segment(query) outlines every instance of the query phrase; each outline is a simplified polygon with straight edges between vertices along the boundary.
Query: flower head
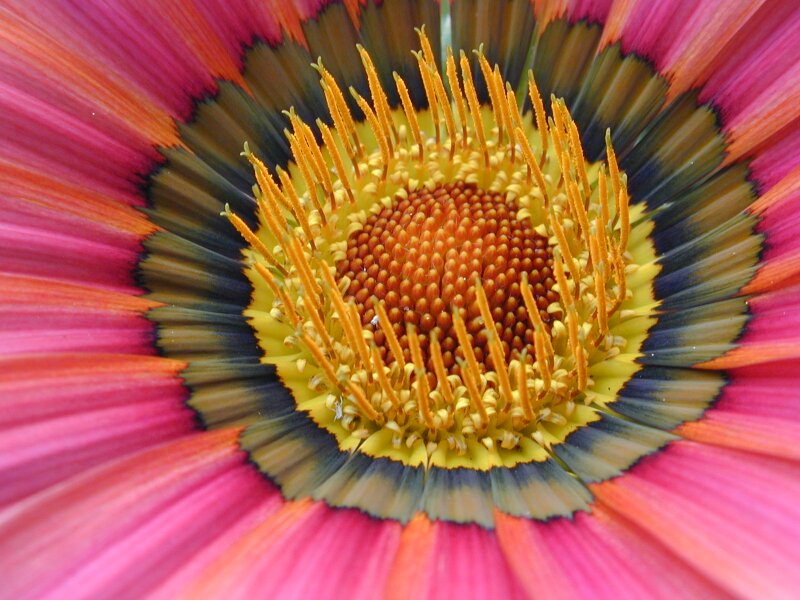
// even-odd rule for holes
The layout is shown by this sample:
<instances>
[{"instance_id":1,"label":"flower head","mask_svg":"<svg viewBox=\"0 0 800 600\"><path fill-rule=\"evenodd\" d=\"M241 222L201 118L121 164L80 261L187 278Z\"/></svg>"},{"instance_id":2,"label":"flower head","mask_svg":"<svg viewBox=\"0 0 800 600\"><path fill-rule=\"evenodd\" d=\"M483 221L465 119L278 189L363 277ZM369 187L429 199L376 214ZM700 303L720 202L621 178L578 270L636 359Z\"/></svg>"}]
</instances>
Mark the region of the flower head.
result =
<instances>
[{"instance_id":1,"label":"flower head","mask_svg":"<svg viewBox=\"0 0 800 600\"><path fill-rule=\"evenodd\" d=\"M5 181L6 224L0 227L5 312L1 374L0 558L9 596L219 595L325 597L782 595L796 587L798 482L795 365L797 146L797 52L791 42L800 14L791 3L696 3L400 1L252 3L47 3L3 7L0 170Z\"/></svg>"}]
</instances>

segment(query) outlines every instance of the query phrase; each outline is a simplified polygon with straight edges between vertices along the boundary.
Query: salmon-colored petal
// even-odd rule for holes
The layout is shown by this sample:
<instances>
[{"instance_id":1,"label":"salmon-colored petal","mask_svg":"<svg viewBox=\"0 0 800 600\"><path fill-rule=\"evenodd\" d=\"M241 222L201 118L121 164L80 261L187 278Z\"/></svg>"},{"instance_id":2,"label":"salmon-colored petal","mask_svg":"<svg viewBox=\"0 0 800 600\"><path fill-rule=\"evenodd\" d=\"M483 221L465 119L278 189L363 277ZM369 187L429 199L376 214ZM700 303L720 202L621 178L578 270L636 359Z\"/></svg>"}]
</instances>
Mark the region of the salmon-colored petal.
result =
<instances>
[{"instance_id":1,"label":"salmon-colored petal","mask_svg":"<svg viewBox=\"0 0 800 600\"><path fill-rule=\"evenodd\" d=\"M800 9L795 3L739 0L714 0L699 2L676 0L654 3L643 0L627 0L615 2L606 21L600 47L619 41L625 51L634 52L652 60L658 70L670 83L669 96L673 98L692 89L700 89L699 102L710 102L719 110L728 140L726 163L754 156L783 141L788 133L797 130L797 122L800 117L800 105L793 100L800 90L800 51L796 42L796 33L800 18ZM774 158L784 164L781 172L785 173L798 163L797 154L785 153Z\"/></svg>"},{"instance_id":2,"label":"salmon-colored petal","mask_svg":"<svg viewBox=\"0 0 800 600\"><path fill-rule=\"evenodd\" d=\"M47 28L50 38L59 40L68 52L84 57L93 57L92 65L125 80L127 89L134 89L171 114L187 116L193 99L214 88L213 74L203 60L207 56L194 50L192 43L179 34L172 19L166 17L163 7L153 6L146 2L122 2L87 5L83 3L65 0L30 7L23 4L13 7L38 26ZM176 9L174 16L186 18L187 7L182 11ZM213 49L213 35L206 41Z\"/></svg>"},{"instance_id":3,"label":"salmon-colored petal","mask_svg":"<svg viewBox=\"0 0 800 600\"><path fill-rule=\"evenodd\" d=\"M592 23L601 23L605 21L613 5L615 0L570 0L567 12L571 20L575 21L586 20Z\"/></svg>"}]
</instances>

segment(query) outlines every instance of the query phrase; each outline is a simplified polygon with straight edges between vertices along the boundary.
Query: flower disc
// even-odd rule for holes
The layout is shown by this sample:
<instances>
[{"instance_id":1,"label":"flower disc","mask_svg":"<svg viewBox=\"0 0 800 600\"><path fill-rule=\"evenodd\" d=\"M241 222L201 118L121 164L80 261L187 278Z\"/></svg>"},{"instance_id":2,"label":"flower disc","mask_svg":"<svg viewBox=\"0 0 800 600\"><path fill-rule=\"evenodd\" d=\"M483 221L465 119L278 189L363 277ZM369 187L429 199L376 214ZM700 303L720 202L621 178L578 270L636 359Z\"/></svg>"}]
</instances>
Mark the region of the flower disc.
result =
<instances>
[{"instance_id":1,"label":"flower disc","mask_svg":"<svg viewBox=\"0 0 800 600\"><path fill-rule=\"evenodd\" d=\"M286 44L277 51L260 47L250 50L246 75L279 58L311 89L316 75L322 92L297 106L277 105L288 125L284 157L250 142L243 153L253 167L257 210L253 212L241 173L218 179L206 166L227 170L236 157L217 160L203 143L217 110L248 110L240 90L226 83L182 133L204 162L181 150L167 150L168 165L152 178L153 218L173 232L200 226L207 251L177 247L165 232L152 236L140 271L153 296L174 306L149 313L160 325L160 346L167 355L189 361L184 376L192 391L189 402L207 427L243 425L240 443L257 466L290 498L309 497L406 522L421 510L431 518L493 525L495 511L544 519L586 508L592 497L586 484L611 478L674 438L669 429L701 414L723 384L721 376L679 370L729 349L743 324L744 302L732 299L714 306L732 316L713 329L718 346L704 345L692 355L670 354L670 346L685 348L706 314L691 299L698 293L723 301L743 283L732 269L699 261L684 267L687 251L701 257L717 243L741 240L738 261L754 265L760 243L747 216L725 231L712 229L732 215L715 211L714 194L707 196L703 222L669 224L659 210L666 202L690 202L675 195L690 172L662 175L656 192L647 188L654 172L667 172L677 151L658 146L657 139L690 123L683 145L702 142L707 162L723 147L711 113L686 98L654 120L648 105L663 97L664 82L634 57L623 57L612 46L591 61L591 69L621 69L641 85L643 104L624 118L550 81L551 75L534 61L532 74L511 86L483 54L437 57L424 33L420 32L421 51L414 53L417 71L386 77L363 48L357 49L364 76L349 95L322 62L302 68L303 51ZM223 201L229 223L187 222L170 208L180 196L180 186L202 174L207 182L198 192L203 202ZM203 303L171 293L175 277L191 280L202 296L240 307L246 322L198 311ZM197 340L232 357L218 375L239 383L221 390L209 376ZM567 30L550 26L541 44L569 30L580 46L594 38L593 28L578 24ZM643 132L637 120L652 121L635 155L615 154ZM244 242L244 271L232 249L229 234L235 230ZM202 270L176 270L187 253ZM543 102L539 87L568 96ZM674 288L694 281L682 304ZM241 189L225 187L240 178Z\"/></svg>"}]
</instances>

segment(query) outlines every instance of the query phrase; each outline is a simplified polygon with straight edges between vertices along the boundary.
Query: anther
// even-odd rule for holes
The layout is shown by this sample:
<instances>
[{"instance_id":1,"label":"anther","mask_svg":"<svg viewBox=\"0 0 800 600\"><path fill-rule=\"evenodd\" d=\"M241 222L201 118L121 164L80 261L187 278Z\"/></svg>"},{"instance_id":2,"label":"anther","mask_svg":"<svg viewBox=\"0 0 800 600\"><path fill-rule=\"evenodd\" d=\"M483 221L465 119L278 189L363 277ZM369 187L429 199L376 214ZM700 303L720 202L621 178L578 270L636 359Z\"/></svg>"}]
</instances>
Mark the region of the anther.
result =
<instances>
[{"instance_id":1,"label":"anther","mask_svg":"<svg viewBox=\"0 0 800 600\"><path fill-rule=\"evenodd\" d=\"M451 93L453 95L459 116L459 120L462 128L462 141L463 147L467 147L468 137L468 128L465 101L461 89L459 81L454 57L453 56L452 50L449 46L447 52L446 70Z\"/></svg>"},{"instance_id":2,"label":"anther","mask_svg":"<svg viewBox=\"0 0 800 600\"><path fill-rule=\"evenodd\" d=\"M466 55L462 50L460 58L460 65L462 73L462 79L467 100L479 146L482 152L484 159L484 163L488 168L489 160L488 149L476 91L474 85L471 69Z\"/></svg>"},{"instance_id":3,"label":"anther","mask_svg":"<svg viewBox=\"0 0 800 600\"><path fill-rule=\"evenodd\" d=\"M285 268L277 260L264 244L239 216L230 211L230 207L226 204L223 214L246 241L253 246L264 259L284 276L288 274Z\"/></svg>"},{"instance_id":4,"label":"anther","mask_svg":"<svg viewBox=\"0 0 800 600\"><path fill-rule=\"evenodd\" d=\"M526 421L531 421L534 416L532 406L530 402L528 387L526 357L523 355L517 363L517 385L520 401Z\"/></svg>"},{"instance_id":5,"label":"anther","mask_svg":"<svg viewBox=\"0 0 800 600\"><path fill-rule=\"evenodd\" d=\"M528 70L528 88L529 96L531 100L535 115L537 127L541 141L541 165L546 159L548 147L548 125L544 108L543 102L531 70Z\"/></svg>"},{"instance_id":6,"label":"anther","mask_svg":"<svg viewBox=\"0 0 800 600\"><path fill-rule=\"evenodd\" d=\"M409 326L407 333L411 355L415 368L417 392L420 413L429 429L436 429L433 419L433 414L430 408L430 388L420 346L420 342L415 329Z\"/></svg>"}]
</instances>

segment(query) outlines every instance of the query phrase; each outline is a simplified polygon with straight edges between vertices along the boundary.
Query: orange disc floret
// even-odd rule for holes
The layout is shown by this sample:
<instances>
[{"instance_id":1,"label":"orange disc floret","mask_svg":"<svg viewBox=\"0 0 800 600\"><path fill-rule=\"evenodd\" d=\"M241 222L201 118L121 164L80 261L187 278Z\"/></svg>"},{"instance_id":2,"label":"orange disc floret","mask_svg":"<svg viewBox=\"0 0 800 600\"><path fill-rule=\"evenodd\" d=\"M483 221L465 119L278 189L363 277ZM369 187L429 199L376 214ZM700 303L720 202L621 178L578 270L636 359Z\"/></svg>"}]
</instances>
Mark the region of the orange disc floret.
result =
<instances>
[{"instance_id":1,"label":"orange disc floret","mask_svg":"<svg viewBox=\"0 0 800 600\"><path fill-rule=\"evenodd\" d=\"M524 349L531 356L535 354L534 332L530 325L520 286L526 275L543 323L559 317L548 312L547 307L558 301L551 249L546 238L535 231L528 219L517 219L517 203L499 192L487 192L473 184L457 181L447 183L430 190L423 188L398 196L392 205L370 216L361 228L348 237L346 257L335 266L339 280L346 279L345 297L357 306L364 328L372 332L382 358L392 362L391 352L384 332L376 317L375 302L382 302L407 363L411 359L407 328L412 325L422 334L421 343L426 366L432 371L433 365L429 350L429 337L439 340L444 365L450 374L459 374L458 358L462 358L451 313L457 309L465 322L478 361L489 371L492 365L476 295L475 279L482 281L506 361L517 358Z\"/></svg>"}]
</instances>

